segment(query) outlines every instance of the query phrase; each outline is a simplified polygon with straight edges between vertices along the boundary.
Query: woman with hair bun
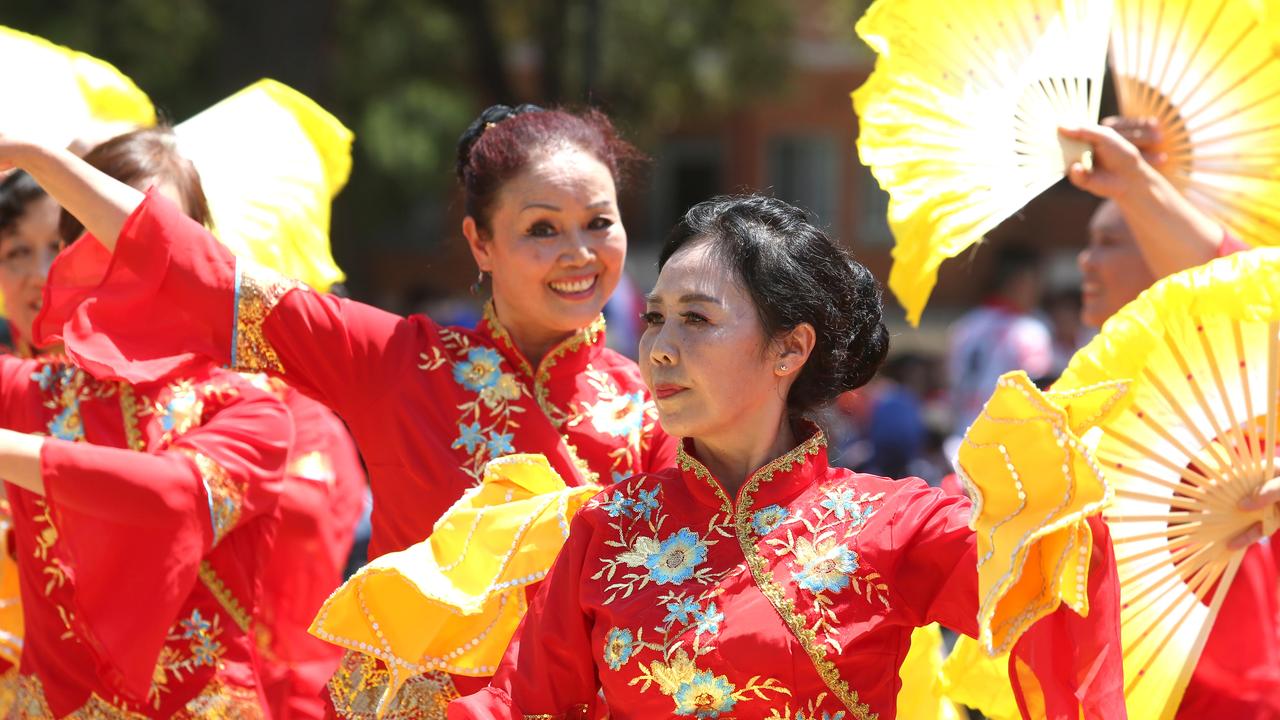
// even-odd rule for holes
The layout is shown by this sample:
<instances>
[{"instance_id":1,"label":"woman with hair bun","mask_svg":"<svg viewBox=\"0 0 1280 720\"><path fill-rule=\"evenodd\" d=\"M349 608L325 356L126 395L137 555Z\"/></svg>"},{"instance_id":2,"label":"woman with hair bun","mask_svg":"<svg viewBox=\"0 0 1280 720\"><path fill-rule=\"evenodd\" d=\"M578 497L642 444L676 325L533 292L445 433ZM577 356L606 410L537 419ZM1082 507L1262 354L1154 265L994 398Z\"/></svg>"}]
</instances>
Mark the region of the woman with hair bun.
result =
<instances>
[{"instance_id":1,"label":"woman with hair bun","mask_svg":"<svg viewBox=\"0 0 1280 720\"><path fill-rule=\"evenodd\" d=\"M977 546L968 498L947 496L918 479L894 480L828 466L825 433L804 418L810 411L869 381L886 356L889 338L881 317L880 290L871 274L805 219L804 212L777 199L751 196L715 198L690 209L661 252L659 278L647 301L640 365L667 431L683 438L675 468L633 476L600 493L575 516L568 539L489 688L450 705L449 718L591 718L606 708L611 718L894 718L902 664L913 628L937 621L971 635L979 632ZM1031 705L1026 715L1064 719L1124 717L1114 568L1104 527L1094 522L1097 548L1090 568L1079 567L1091 604L1087 620L1062 607L1027 630L1014 650Z\"/></svg>"},{"instance_id":2,"label":"woman with hair bun","mask_svg":"<svg viewBox=\"0 0 1280 720\"><path fill-rule=\"evenodd\" d=\"M627 244L615 188L637 153L599 112L572 113L526 106L492 106L474 121L459 141L457 171L466 204L462 229L483 280L492 282L492 296L477 330L441 326L424 316L402 317L362 304L318 293L261 268L237 261L201 226L185 218L155 189L145 195L109 181L66 153L0 138L0 161L25 167L115 255L104 281L56 304L69 310L42 324L45 337L61 335L70 354L89 371L109 377L137 362L152 368L171 362L175 350L229 364L236 369L272 372L334 409L347 422L368 468L374 500L371 559L425 539L442 513L481 481L488 461L516 452L541 453L569 486L600 484L673 464L675 443L663 432L634 362L606 349L601 311L622 273ZM428 662L418 698L402 696L396 707L403 717L430 717L443 699L484 686L488 678L450 676ZM367 655L344 664L331 688L357 680L362 688L383 684ZM373 699L343 696L337 710L352 717L373 717ZM73 259L60 259L51 273L50 286L74 291Z\"/></svg>"}]
</instances>

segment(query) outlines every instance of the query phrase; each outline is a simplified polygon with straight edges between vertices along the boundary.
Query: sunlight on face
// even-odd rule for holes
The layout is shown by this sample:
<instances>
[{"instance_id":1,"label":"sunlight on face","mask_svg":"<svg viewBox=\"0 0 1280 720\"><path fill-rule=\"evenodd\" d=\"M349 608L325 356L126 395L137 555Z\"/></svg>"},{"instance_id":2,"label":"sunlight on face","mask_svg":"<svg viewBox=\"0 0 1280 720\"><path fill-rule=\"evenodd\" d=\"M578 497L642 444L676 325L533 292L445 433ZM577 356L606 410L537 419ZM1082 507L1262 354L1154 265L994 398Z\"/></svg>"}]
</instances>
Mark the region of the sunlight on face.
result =
<instances>
[{"instance_id":1,"label":"sunlight on face","mask_svg":"<svg viewBox=\"0 0 1280 720\"><path fill-rule=\"evenodd\" d=\"M1094 213L1089 226L1089 244L1079 254L1077 260L1083 276L1082 287L1082 322L1096 328L1154 283L1156 279L1146 264L1133 235L1114 203L1106 201Z\"/></svg>"},{"instance_id":2,"label":"sunlight on face","mask_svg":"<svg viewBox=\"0 0 1280 720\"><path fill-rule=\"evenodd\" d=\"M23 215L9 232L0 237L0 294L3 294L6 315L18 333L27 338L31 337L32 327L41 305L43 289L50 265L62 246L58 228L61 210L51 197L45 196L29 202Z\"/></svg>"},{"instance_id":3,"label":"sunlight on face","mask_svg":"<svg viewBox=\"0 0 1280 720\"><path fill-rule=\"evenodd\" d=\"M766 352L766 338L754 303L725 262L716 256L709 241L695 239L675 253L663 268L647 301L646 329L640 341L640 365L643 378L653 394L664 429L673 435L698 439L730 437L739 429L764 420L769 413L777 414L786 402L773 368L773 360Z\"/></svg>"},{"instance_id":4,"label":"sunlight on face","mask_svg":"<svg viewBox=\"0 0 1280 720\"><path fill-rule=\"evenodd\" d=\"M492 273L494 299L500 320L520 343L523 338L531 345L546 344L586 326L597 317L620 279L626 252L626 234L621 222L613 177L606 166L590 154L568 146L533 161L526 170L502 185L488 230L472 248L480 268Z\"/></svg>"}]
</instances>

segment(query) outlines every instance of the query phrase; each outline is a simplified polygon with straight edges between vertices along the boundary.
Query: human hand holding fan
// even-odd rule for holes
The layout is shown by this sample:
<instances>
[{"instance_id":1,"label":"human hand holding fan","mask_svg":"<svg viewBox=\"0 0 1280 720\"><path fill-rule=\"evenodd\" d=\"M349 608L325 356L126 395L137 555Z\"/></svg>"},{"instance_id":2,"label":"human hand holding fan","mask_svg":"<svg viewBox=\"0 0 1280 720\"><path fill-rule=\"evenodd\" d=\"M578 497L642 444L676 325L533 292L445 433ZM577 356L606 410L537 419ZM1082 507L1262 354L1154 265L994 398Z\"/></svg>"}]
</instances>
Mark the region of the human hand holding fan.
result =
<instances>
[{"instance_id":1,"label":"human hand holding fan","mask_svg":"<svg viewBox=\"0 0 1280 720\"><path fill-rule=\"evenodd\" d=\"M1067 166L1083 157L1088 146L1059 138L1058 127L1094 124L1098 117L1112 0L994 0L979 4L917 0L877 0L857 25L857 32L879 55L874 73L852 96L860 125L858 144L860 157L890 196L889 222L896 240L889 286L907 310L908 320L916 325L944 259L956 256L1063 176Z\"/></svg>"},{"instance_id":2,"label":"human hand holding fan","mask_svg":"<svg viewBox=\"0 0 1280 720\"><path fill-rule=\"evenodd\" d=\"M1272 503L1252 505L1247 500L1274 486L1280 449L1280 283L1280 250L1268 249L1234 255L1162 280L1108 321L1097 338L1075 356L1052 393L1069 394L1119 380L1130 382L1124 406L1099 426L1095 454L1116 497L1104 514L1111 529L1121 586L1121 616L1127 704L1131 717L1172 718L1245 551L1237 541L1280 529L1280 507Z\"/></svg>"}]
</instances>

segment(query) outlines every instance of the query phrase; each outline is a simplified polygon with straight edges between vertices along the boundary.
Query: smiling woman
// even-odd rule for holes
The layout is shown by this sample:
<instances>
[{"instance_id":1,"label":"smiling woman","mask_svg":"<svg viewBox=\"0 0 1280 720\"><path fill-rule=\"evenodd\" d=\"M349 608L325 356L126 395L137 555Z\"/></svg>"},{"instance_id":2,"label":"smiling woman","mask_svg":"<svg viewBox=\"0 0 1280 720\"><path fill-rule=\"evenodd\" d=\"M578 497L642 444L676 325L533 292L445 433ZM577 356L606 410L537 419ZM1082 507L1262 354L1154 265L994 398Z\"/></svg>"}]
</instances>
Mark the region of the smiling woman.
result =
<instances>
[{"instance_id":1,"label":"smiling woman","mask_svg":"<svg viewBox=\"0 0 1280 720\"><path fill-rule=\"evenodd\" d=\"M663 432L635 364L606 348L601 310L620 277L627 246L615 189L635 151L618 137L603 114L495 106L482 113L459 140L458 175L467 201L462 230L481 271L493 276L493 297L477 330L441 326L425 316L401 317L355 302L331 297L232 256L204 228L184 217L156 190L144 195L111 181L67 153L0 138L0 165L17 164L27 169L115 255L105 279L88 287L77 284L83 264L95 262L79 242L52 268L49 285L60 309L39 321L45 337L62 336L75 359L101 376L127 375L131 363L142 361L155 373L201 356L239 369L272 372L334 409L349 426L368 468L374 498L371 558L403 549L427 537L439 516L482 478L488 461L514 452L542 453L567 484L581 487L672 465L676 444ZM483 686L487 679L446 674L469 638L458 647L440 647L418 664L427 674L408 684L391 707L409 718L442 716L443 699ZM373 718L375 694L351 689L385 686L386 672L368 656L350 658L331 685L339 715Z\"/></svg>"},{"instance_id":2,"label":"smiling woman","mask_svg":"<svg viewBox=\"0 0 1280 720\"><path fill-rule=\"evenodd\" d=\"M772 198L750 196L712 199L690 209L662 251L660 275L648 301L639 362L666 428L684 437L675 468L626 478L587 504L574 519L569 538L488 689L451 704L450 718L593 718L607 712L614 719L666 717L765 719L800 718L892 719L898 707L899 673L916 627L936 622L976 635L979 603L977 547L968 498L950 497L916 479L895 480L829 467L824 433L803 416L841 393L867 383L885 357L888 343L876 280L794 207ZM1028 629L1014 650L1035 716L1062 719L1124 717L1112 561L1104 527L1098 525L1096 562L1080 569L1092 606L1088 620L1062 608ZM1018 597L1010 613L1039 617L1049 612L1034 599ZM1048 431L1039 440L1056 447Z\"/></svg>"}]
</instances>

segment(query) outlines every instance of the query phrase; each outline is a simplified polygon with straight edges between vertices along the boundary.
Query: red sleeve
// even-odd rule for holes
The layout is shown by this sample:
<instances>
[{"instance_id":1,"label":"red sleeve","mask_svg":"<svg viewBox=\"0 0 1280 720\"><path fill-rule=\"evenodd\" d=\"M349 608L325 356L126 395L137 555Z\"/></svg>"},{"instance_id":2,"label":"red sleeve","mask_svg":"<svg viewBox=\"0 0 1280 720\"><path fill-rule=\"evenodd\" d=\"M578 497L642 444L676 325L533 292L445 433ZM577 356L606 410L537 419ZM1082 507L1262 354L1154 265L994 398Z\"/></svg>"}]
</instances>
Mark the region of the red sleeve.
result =
<instances>
[{"instance_id":1,"label":"red sleeve","mask_svg":"<svg viewBox=\"0 0 1280 720\"><path fill-rule=\"evenodd\" d=\"M1013 649L1010 675L1025 716L1063 720L1123 718L1125 713L1119 623L1119 585L1107 525L1094 517L1090 520L1094 541L1089 581L1089 616L1081 617L1064 605L1032 626ZM891 546L903 548L895 573L898 591L917 626L937 622L975 638L977 634L978 588L976 541L968 525L972 505L968 499L925 487L921 481L912 480L891 523L891 531L900 534Z\"/></svg>"},{"instance_id":2,"label":"red sleeve","mask_svg":"<svg viewBox=\"0 0 1280 720\"><path fill-rule=\"evenodd\" d=\"M1228 231L1224 230L1223 239L1218 248L1216 257L1220 258L1250 249L1250 246L1234 236Z\"/></svg>"},{"instance_id":3,"label":"red sleeve","mask_svg":"<svg viewBox=\"0 0 1280 720\"><path fill-rule=\"evenodd\" d=\"M47 501L57 521L60 543L65 543L75 575L74 614L99 663L98 673L130 697L146 697L155 663L173 620L194 586L201 559L232 530L275 511L293 425L282 403L266 394L245 387L242 395L175 442L167 451L151 453L47 439L40 456Z\"/></svg>"},{"instance_id":4,"label":"red sleeve","mask_svg":"<svg viewBox=\"0 0 1280 720\"><path fill-rule=\"evenodd\" d=\"M676 456L679 445L679 439L669 435L660 426L656 424L654 432L648 436L648 446L644 460L645 465L640 472L653 473L670 468L675 467Z\"/></svg>"},{"instance_id":5,"label":"red sleeve","mask_svg":"<svg viewBox=\"0 0 1280 720\"><path fill-rule=\"evenodd\" d=\"M238 260L206 230L153 190L124 223L115 251L108 261L101 244L87 235L58 257L51 268L35 333L38 344L62 340L70 357L95 376L137 383L169 376L208 359L238 369L284 374L289 382L344 414L344 409L370 402L370 389L384 390L392 385L384 380L410 359L405 353L386 352L388 344L411 329L405 319L365 305L318 293L263 268Z\"/></svg>"},{"instance_id":6,"label":"red sleeve","mask_svg":"<svg viewBox=\"0 0 1280 720\"><path fill-rule=\"evenodd\" d=\"M579 592L583 585L583 568L592 534L590 526L580 513L571 523L570 536L507 650L490 686L477 693L452 703L447 711L450 720L473 718L484 720L510 719L517 720L531 716L570 720L594 717L599 688L591 645L591 624L579 601Z\"/></svg>"}]
</instances>

